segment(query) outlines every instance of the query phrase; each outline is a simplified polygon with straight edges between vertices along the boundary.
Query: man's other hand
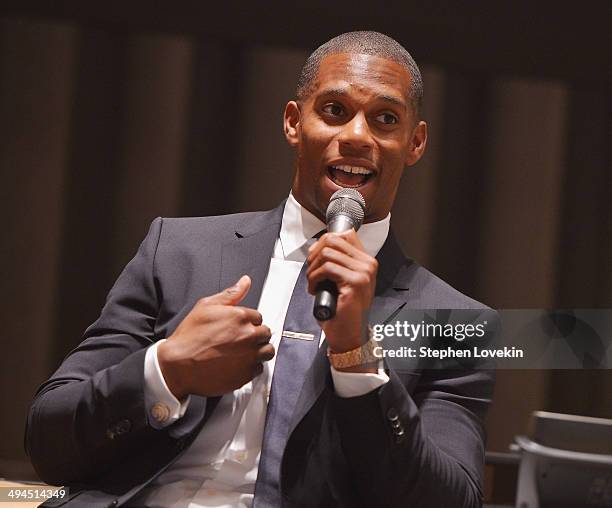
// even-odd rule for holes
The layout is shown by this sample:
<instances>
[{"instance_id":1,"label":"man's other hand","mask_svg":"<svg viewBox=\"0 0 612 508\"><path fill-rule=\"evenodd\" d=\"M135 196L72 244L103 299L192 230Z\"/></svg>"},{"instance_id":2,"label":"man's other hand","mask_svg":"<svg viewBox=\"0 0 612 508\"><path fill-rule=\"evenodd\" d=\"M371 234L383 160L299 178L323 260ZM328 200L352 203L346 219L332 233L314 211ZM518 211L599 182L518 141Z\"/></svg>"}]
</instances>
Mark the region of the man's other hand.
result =
<instances>
[{"instance_id":1,"label":"man's other hand","mask_svg":"<svg viewBox=\"0 0 612 508\"><path fill-rule=\"evenodd\" d=\"M375 292L378 263L375 258L366 253L354 229L341 233L326 233L309 249L307 278L308 277L308 292L315 295L317 283L327 279L336 283L339 292L335 318L320 323L325 334L330 348L333 352L342 353L358 347L367 340L367 317Z\"/></svg>"},{"instance_id":2,"label":"man's other hand","mask_svg":"<svg viewBox=\"0 0 612 508\"><path fill-rule=\"evenodd\" d=\"M270 343L271 331L266 325L262 325L262 316L258 311L236 305L244 298L251 286L251 279L245 275L233 286L211 296L200 299L167 340L159 345L157 352L161 371L168 387L177 399L182 399L189 394L208 396L219 396L239 388L262 372L263 367L262 362L272 359L275 353L274 348Z\"/></svg>"}]
</instances>

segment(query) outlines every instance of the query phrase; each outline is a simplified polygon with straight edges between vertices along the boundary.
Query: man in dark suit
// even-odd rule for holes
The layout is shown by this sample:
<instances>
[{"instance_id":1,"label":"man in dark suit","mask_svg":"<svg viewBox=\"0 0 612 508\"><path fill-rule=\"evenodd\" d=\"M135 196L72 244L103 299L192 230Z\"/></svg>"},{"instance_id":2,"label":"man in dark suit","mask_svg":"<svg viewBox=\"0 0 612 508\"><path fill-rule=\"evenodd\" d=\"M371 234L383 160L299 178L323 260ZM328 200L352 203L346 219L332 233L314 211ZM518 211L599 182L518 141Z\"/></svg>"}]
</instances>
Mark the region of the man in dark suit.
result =
<instances>
[{"instance_id":1,"label":"man in dark suit","mask_svg":"<svg viewBox=\"0 0 612 508\"><path fill-rule=\"evenodd\" d=\"M111 291L100 317L86 332L84 341L66 358L56 373L39 388L28 418L26 447L43 481L71 486L70 498L48 503L54 506L211 506L302 507L346 506L475 507L482 503L483 419L490 401L492 378L486 371L429 371L393 372L369 355L368 316L384 321L401 308L481 308L478 304L403 256L389 228L390 211L404 167L417 163L425 149L428 128L418 115L423 86L418 68L404 48L390 38L370 31L343 34L317 49L306 62L298 85L297 100L288 102L284 117L285 138L296 150L296 168L290 197L274 211L217 217L155 220L134 259L128 264ZM343 187L357 188L367 201L365 223L359 232L320 235L330 194ZM317 324L310 315L315 287L322 280L334 280L339 291L336 317Z\"/></svg>"}]
</instances>

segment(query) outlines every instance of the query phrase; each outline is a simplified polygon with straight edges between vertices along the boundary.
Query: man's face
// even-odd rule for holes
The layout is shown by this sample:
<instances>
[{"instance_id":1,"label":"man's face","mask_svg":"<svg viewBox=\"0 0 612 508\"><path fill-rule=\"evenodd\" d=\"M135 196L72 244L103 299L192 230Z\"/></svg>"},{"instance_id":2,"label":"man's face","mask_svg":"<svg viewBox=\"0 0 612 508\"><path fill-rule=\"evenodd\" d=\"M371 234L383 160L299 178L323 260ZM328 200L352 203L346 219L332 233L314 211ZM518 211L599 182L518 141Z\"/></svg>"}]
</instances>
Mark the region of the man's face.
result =
<instances>
[{"instance_id":1,"label":"man's face","mask_svg":"<svg viewBox=\"0 0 612 508\"><path fill-rule=\"evenodd\" d=\"M292 188L295 199L323 221L330 196L341 187L354 187L363 195L366 202L366 223L383 219L391 209L404 167L415 164L423 154L426 145L427 129L425 122L417 122L408 94L411 77L408 71L398 63L377 56L341 53L329 55L322 60L312 92L302 103L290 102L286 106L284 121L286 139L297 151L296 171Z\"/></svg>"}]
</instances>

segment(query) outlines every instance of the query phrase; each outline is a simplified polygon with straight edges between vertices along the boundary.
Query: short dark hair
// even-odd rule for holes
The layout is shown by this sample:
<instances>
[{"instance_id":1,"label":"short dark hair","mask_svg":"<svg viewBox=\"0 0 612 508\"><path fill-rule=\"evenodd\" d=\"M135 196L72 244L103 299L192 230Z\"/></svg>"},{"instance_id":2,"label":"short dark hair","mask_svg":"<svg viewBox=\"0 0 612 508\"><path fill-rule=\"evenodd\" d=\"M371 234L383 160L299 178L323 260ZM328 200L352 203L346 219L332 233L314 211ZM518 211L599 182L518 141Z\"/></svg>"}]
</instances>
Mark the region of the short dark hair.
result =
<instances>
[{"instance_id":1,"label":"short dark hair","mask_svg":"<svg viewBox=\"0 0 612 508\"><path fill-rule=\"evenodd\" d=\"M411 82L409 91L409 97L417 116L420 112L423 94L423 84L420 71L415 61L406 49L392 38L380 33L372 31L354 31L341 34L318 47L307 59L301 71L298 82L296 94L299 101L305 100L311 94L321 61L328 55L341 53L358 54L365 54L380 57L391 60L405 67L411 77Z\"/></svg>"}]
</instances>

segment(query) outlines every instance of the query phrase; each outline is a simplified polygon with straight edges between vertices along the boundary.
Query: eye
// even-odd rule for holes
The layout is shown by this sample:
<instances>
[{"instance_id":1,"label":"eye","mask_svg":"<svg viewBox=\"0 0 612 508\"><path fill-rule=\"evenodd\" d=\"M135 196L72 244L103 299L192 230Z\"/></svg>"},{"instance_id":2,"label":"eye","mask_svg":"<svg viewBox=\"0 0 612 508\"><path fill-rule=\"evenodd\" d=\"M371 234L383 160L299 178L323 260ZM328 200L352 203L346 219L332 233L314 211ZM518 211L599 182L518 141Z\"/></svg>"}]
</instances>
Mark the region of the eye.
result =
<instances>
[{"instance_id":1,"label":"eye","mask_svg":"<svg viewBox=\"0 0 612 508\"><path fill-rule=\"evenodd\" d=\"M322 109L322 111L332 116L339 117L337 116L342 116L344 113L344 108L340 105L336 103L329 103L331 104L326 104Z\"/></svg>"},{"instance_id":2,"label":"eye","mask_svg":"<svg viewBox=\"0 0 612 508\"><path fill-rule=\"evenodd\" d=\"M383 113L376 116L376 120L386 125L396 124L399 121L396 115L389 113Z\"/></svg>"}]
</instances>

